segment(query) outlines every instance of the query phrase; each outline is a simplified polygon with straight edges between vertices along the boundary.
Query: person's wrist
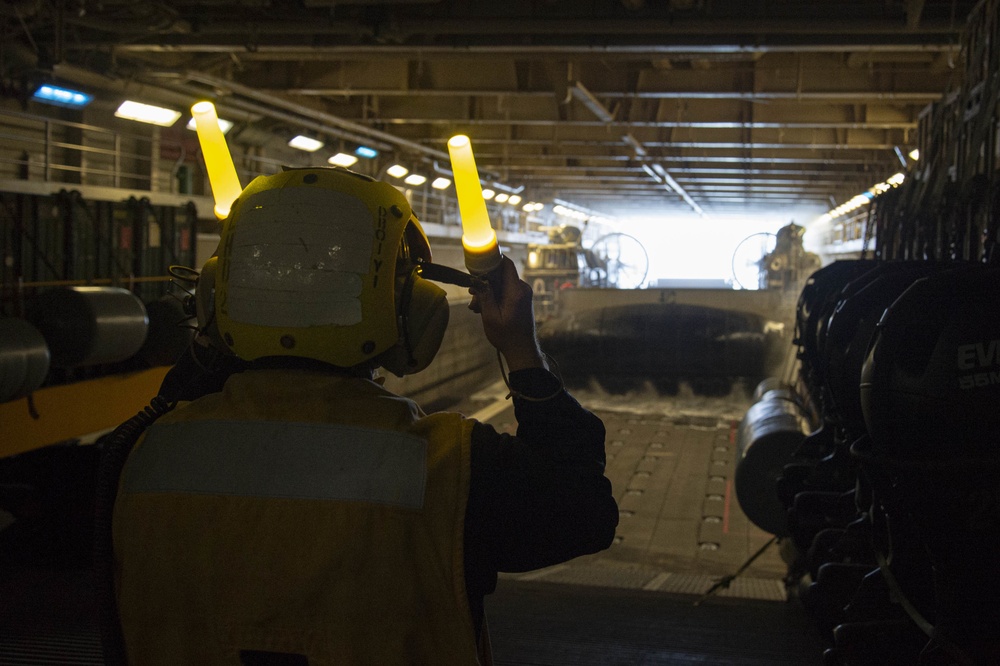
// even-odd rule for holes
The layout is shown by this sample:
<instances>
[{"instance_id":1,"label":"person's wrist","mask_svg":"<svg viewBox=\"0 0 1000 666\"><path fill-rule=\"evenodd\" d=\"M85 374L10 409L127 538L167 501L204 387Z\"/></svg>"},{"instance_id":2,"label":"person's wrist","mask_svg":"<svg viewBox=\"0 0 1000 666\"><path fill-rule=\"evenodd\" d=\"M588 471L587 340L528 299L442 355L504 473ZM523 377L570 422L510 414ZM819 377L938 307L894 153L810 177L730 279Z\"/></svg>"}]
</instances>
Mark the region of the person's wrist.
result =
<instances>
[{"instance_id":1,"label":"person's wrist","mask_svg":"<svg viewBox=\"0 0 1000 666\"><path fill-rule=\"evenodd\" d=\"M530 368L546 368L543 355L537 344L532 344L531 346L519 347L514 347L500 350L507 364L509 372Z\"/></svg>"}]
</instances>

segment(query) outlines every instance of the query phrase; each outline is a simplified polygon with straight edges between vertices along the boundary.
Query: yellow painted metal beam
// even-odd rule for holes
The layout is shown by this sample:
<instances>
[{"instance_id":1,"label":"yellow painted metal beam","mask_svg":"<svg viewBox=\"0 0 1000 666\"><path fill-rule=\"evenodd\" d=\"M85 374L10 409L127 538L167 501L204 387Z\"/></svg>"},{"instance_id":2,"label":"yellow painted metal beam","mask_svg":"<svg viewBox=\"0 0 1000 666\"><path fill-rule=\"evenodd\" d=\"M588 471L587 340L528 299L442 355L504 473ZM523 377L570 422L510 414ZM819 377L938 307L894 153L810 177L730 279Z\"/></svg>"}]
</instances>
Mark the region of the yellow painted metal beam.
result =
<instances>
[{"instance_id":1,"label":"yellow painted metal beam","mask_svg":"<svg viewBox=\"0 0 1000 666\"><path fill-rule=\"evenodd\" d=\"M155 396L169 367L163 366L139 372L115 375L63 385L48 387L34 392L33 400L38 419L30 414L27 397L0 405L0 457L10 456L115 427L136 414Z\"/></svg>"}]
</instances>

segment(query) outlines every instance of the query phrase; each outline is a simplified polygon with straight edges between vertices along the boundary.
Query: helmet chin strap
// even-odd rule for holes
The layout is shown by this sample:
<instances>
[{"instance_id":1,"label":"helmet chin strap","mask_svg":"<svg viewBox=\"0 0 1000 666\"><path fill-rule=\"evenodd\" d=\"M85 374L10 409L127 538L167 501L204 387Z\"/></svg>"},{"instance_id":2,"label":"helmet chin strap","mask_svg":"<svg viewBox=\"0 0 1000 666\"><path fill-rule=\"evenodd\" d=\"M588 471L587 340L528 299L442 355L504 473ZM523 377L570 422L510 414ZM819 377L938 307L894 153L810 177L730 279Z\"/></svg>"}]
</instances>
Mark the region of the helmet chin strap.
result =
<instances>
[{"instance_id":1,"label":"helmet chin strap","mask_svg":"<svg viewBox=\"0 0 1000 666\"><path fill-rule=\"evenodd\" d=\"M413 354L413 350L408 323L408 314L412 298L413 286L416 278L421 275L419 264L413 268L409 273L403 285L400 296L400 301L398 305L398 314L403 342L403 346L407 355L407 363L411 366L417 366L417 361Z\"/></svg>"},{"instance_id":2,"label":"helmet chin strap","mask_svg":"<svg viewBox=\"0 0 1000 666\"><path fill-rule=\"evenodd\" d=\"M471 275L463 271L446 266L429 262L419 261L415 269L419 275L426 279L437 282L441 282L467 288L471 287L473 283L473 279Z\"/></svg>"}]
</instances>

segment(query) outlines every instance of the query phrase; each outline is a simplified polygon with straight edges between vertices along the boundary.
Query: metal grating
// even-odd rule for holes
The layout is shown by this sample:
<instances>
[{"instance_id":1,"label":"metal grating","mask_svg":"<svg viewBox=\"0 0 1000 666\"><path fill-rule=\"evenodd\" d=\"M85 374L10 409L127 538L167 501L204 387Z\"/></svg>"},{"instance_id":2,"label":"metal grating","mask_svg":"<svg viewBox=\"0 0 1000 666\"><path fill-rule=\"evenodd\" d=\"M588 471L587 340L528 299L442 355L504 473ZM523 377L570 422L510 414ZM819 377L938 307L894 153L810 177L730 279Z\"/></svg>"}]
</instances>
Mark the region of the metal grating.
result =
<instances>
[{"instance_id":1,"label":"metal grating","mask_svg":"<svg viewBox=\"0 0 1000 666\"><path fill-rule=\"evenodd\" d=\"M806 621L797 604L715 598L695 608L692 597L632 590L510 581L503 581L486 603L496 666L635 666L709 664L713 666L819 666L825 645Z\"/></svg>"},{"instance_id":2,"label":"metal grating","mask_svg":"<svg viewBox=\"0 0 1000 666\"><path fill-rule=\"evenodd\" d=\"M503 574L500 578L522 582L533 582L615 588L702 596L720 579L706 575L673 573L652 568L604 563L598 564L585 564L569 563L523 574ZM780 580L749 577L738 577L725 589L713 593L720 597L768 601L787 601L787 595L783 584Z\"/></svg>"},{"instance_id":3,"label":"metal grating","mask_svg":"<svg viewBox=\"0 0 1000 666\"><path fill-rule=\"evenodd\" d=\"M642 589L648 582L654 578L657 572L633 567L621 567L598 565L591 566L571 566L555 569L546 575L536 577L532 579L552 583L586 585L627 589Z\"/></svg>"},{"instance_id":4,"label":"metal grating","mask_svg":"<svg viewBox=\"0 0 1000 666\"><path fill-rule=\"evenodd\" d=\"M783 583L778 580L755 578L736 578L727 589L719 589L714 594L721 597L770 601L787 601L787 596ZM657 589L658 591L679 594L704 595L719 579L703 575L691 574L671 574Z\"/></svg>"},{"instance_id":5,"label":"metal grating","mask_svg":"<svg viewBox=\"0 0 1000 666\"><path fill-rule=\"evenodd\" d=\"M7 666L37 666L44 665L103 666L104 662L99 636L95 630L80 629L72 630L40 629L36 627L21 630L14 628L5 628L0 631L0 664Z\"/></svg>"}]
</instances>

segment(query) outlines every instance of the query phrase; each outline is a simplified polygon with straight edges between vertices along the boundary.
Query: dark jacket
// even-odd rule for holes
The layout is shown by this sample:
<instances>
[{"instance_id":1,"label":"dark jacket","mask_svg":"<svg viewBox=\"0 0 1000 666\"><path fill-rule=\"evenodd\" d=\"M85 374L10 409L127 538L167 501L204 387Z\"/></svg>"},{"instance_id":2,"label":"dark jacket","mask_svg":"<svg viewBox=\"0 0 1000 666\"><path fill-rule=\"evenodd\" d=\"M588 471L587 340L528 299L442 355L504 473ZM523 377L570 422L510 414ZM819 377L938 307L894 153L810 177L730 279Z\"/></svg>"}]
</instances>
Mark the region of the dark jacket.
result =
<instances>
[{"instance_id":1,"label":"dark jacket","mask_svg":"<svg viewBox=\"0 0 1000 666\"><path fill-rule=\"evenodd\" d=\"M600 419L582 407L568 392L562 391L553 398L539 402L513 397L517 427L516 435L498 433L490 424L476 423L472 434L471 485L465 520L465 574L470 604L477 630L482 620L484 595L494 592L498 572L519 572L542 568L605 549L611 545L619 516L610 481L605 476L605 427ZM545 369L528 369L510 373L510 384L513 392L540 398L552 395L559 387L559 381Z\"/></svg>"}]
</instances>

